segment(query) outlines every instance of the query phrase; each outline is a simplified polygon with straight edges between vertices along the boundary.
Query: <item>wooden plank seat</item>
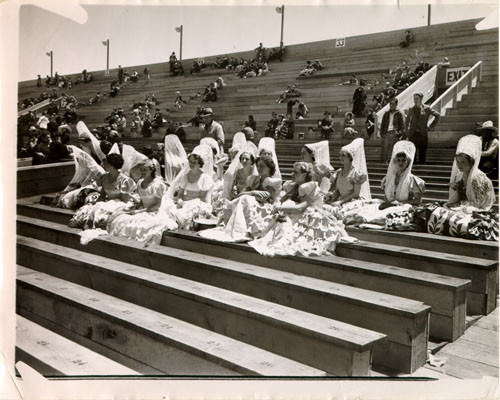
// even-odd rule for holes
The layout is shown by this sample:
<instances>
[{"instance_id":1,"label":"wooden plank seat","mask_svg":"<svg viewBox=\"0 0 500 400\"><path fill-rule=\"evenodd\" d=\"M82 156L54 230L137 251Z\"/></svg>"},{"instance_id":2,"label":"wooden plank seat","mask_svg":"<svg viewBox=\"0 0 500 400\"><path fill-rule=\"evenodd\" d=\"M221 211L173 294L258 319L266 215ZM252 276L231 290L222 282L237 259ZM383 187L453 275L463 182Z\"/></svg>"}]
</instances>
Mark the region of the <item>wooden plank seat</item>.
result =
<instances>
[{"instance_id":1,"label":"wooden plank seat","mask_svg":"<svg viewBox=\"0 0 500 400\"><path fill-rule=\"evenodd\" d=\"M132 369L128 368L85 347L51 331L17 314L16 319L16 344L15 353L16 361L23 361L44 376L57 377L99 376L100 375L111 376L115 375L136 376L143 375Z\"/></svg>"},{"instance_id":2,"label":"wooden plank seat","mask_svg":"<svg viewBox=\"0 0 500 400\"><path fill-rule=\"evenodd\" d=\"M40 254L24 261L36 268L41 268L60 278L153 310L283 356L335 375L365 375L369 374L371 355L374 345L386 337L382 334L259 299L150 269L71 249L66 246L59 246L39 240L39 248L60 249L59 254L52 251L52 262L41 265L37 261ZM94 246L107 240L103 238L89 243ZM68 255L65 263L62 258L61 252ZM29 239L32 247L37 239Z\"/></svg>"},{"instance_id":3,"label":"wooden plank seat","mask_svg":"<svg viewBox=\"0 0 500 400\"><path fill-rule=\"evenodd\" d=\"M351 227L346 227L347 231L354 236L362 240L387 244L393 244L406 247L417 247L424 250L445 249L447 253L498 261L498 242L478 240L470 240L459 238L442 236L421 232L406 232L366 229Z\"/></svg>"},{"instance_id":4,"label":"wooden plank seat","mask_svg":"<svg viewBox=\"0 0 500 400\"><path fill-rule=\"evenodd\" d=\"M472 284L467 291L467 314L471 315L480 314L486 315L497 307L498 261L445 253L435 251L396 246L394 245L361 241L353 244L341 243L337 246L336 253L341 256L359 260L370 261L382 260L386 264L391 265L471 280Z\"/></svg>"},{"instance_id":5,"label":"wooden plank seat","mask_svg":"<svg viewBox=\"0 0 500 400\"><path fill-rule=\"evenodd\" d=\"M60 162L33 166L17 167L17 198L33 196L39 194L56 192L63 190L73 177L75 169L73 161Z\"/></svg>"},{"instance_id":6,"label":"wooden plank seat","mask_svg":"<svg viewBox=\"0 0 500 400\"><path fill-rule=\"evenodd\" d=\"M17 292L19 314L61 335L78 342L82 345L148 375L219 375L223 376L246 375L281 376L326 376L325 372L217 333L141 306L65 280L18 265Z\"/></svg>"},{"instance_id":7,"label":"wooden plank seat","mask_svg":"<svg viewBox=\"0 0 500 400\"><path fill-rule=\"evenodd\" d=\"M387 266L382 263L364 262L335 256L321 257L303 257L299 256L283 258L279 257L271 259L258 254L246 244L223 243L199 237L195 233L184 231L180 232L168 232L164 235L163 244L190 251L195 248L201 253L212 256L274 269L299 275L331 281L408 298L423 302L432 307L431 314L430 335L440 339L453 340L461 334L465 328L465 289L470 285L467 280L450 278L434 274ZM18 233L56 242L56 233L51 233L51 229L63 229L59 226L55 226L51 221L56 220L53 215L44 213L47 207L32 207L39 211L38 220L18 215ZM58 218L56 223L63 223Z\"/></svg>"},{"instance_id":8,"label":"wooden plank seat","mask_svg":"<svg viewBox=\"0 0 500 400\"><path fill-rule=\"evenodd\" d=\"M103 243L94 241L87 247L78 246L94 254L126 254L126 257L112 256L116 259L124 260L169 274L215 286L340 321L387 334L387 341L374 346L373 363L401 371L413 371L425 362L425 355L429 306L424 305L420 302L293 274L199 253L165 246L149 247L145 253L142 247L127 240L117 241L115 237L110 237ZM42 242L37 243L27 238L18 238L18 262L44 272L54 274L53 270L46 267L52 258L52 264L61 262L67 269L75 270L73 264L82 261L93 260L92 256L81 252L65 249ZM68 233L62 238L60 233L59 241L67 247L71 247ZM73 235L78 243L78 237L73 231ZM148 262L144 263L146 257Z\"/></svg>"}]
</instances>

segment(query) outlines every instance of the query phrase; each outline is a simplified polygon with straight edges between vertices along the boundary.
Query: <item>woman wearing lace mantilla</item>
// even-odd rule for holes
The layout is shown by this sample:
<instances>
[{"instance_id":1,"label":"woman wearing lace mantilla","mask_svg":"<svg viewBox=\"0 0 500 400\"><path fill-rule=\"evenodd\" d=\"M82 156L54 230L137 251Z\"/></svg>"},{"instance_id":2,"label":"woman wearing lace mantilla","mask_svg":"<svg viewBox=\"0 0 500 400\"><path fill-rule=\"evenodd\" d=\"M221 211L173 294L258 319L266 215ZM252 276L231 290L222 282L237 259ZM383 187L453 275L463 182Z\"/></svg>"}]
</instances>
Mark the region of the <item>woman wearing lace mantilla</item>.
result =
<instances>
[{"instance_id":1,"label":"woman wearing lace mantilla","mask_svg":"<svg viewBox=\"0 0 500 400\"><path fill-rule=\"evenodd\" d=\"M214 183L212 178L213 174L213 157L212 148L206 145L198 145L188 157L188 165L176 178L162 199L160 208L160 212L174 216L180 228L187 229L193 229L196 218L209 218L212 212L211 199L211 191Z\"/></svg>"},{"instance_id":2,"label":"woman wearing lace mantilla","mask_svg":"<svg viewBox=\"0 0 500 400\"><path fill-rule=\"evenodd\" d=\"M185 150L177 135L173 134L165 135L164 144L164 153L165 179L166 183L170 186L174 181L176 177L188 164L187 155Z\"/></svg>"},{"instance_id":3,"label":"woman wearing lace mantilla","mask_svg":"<svg viewBox=\"0 0 500 400\"><path fill-rule=\"evenodd\" d=\"M321 189L325 194L330 188L330 179L334 171L330 163L329 144L329 140L308 144L302 146L301 155L303 161L312 164L312 179L320 184Z\"/></svg>"},{"instance_id":4,"label":"woman wearing lace mantilla","mask_svg":"<svg viewBox=\"0 0 500 400\"><path fill-rule=\"evenodd\" d=\"M141 202L137 209L119 214L111 218L108 224L108 232L113 235L126 238L133 239L146 244L152 243L159 244L161 241L162 235L165 230L176 230L178 227L172 216L164 213L158 213L162 198L168 188L162 178L156 175L154 163L149 159L141 168L141 177L137 184L137 189Z\"/></svg>"},{"instance_id":5,"label":"woman wearing lace mantilla","mask_svg":"<svg viewBox=\"0 0 500 400\"><path fill-rule=\"evenodd\" d=\"M335 252L336 243L342 240L347 241L355 240L346 233L344 226L335 209L323 203L323 194L315 181L312 180L312 164L304 162L295 162L292 174L292 183L287 186L287 193L273 209L273 217L258 239L251 241L249 244L262 254L268 256L300 254L306 256L317 256Z\"/></svg>"},{"instance_id":6,"label":"woman wearing lace mantilla","mask_svg":"<svg viewBox=\"0 0 500 400\"><path fill-rule=\"evenodd\" d=\"M258 236L267 225L272 217L273 205L279 197L281 186L281 180L271 177L276 174L275 165L272 159L268 157L259 157L256 161L258 175L251 175L247 180L247 188L243 191L239 193L235 199L226 203L226 207L224 215L219 219L219 227L199 232L200 236L227 242L231 242L246 241Z\"/></svg>"},{"instance_id":7,"label":"woman wearing lace mantilla","mask_svg":"<svg viewBox=\"0 0 500 400\"><path fill-rule=\"evenodd\" d=\"M481 138L474 135L466 135L459 140L457 147L450 180L449 199L445 205L434 210L428 221L427 228L430 233L443 234L471 239L498 240L498 217L496 213L490 211L496 200L494 189L491 181L478 167L481 156Z\"/></svg>"}]
</instances>

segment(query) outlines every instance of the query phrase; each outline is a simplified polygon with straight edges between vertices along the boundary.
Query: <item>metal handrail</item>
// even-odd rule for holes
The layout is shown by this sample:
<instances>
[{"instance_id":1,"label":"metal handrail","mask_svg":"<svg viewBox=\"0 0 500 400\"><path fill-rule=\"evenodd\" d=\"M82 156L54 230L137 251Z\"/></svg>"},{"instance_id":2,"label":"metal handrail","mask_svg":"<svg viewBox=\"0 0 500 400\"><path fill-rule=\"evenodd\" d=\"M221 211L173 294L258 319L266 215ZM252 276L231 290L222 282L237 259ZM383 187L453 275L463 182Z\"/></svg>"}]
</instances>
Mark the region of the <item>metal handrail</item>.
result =
<instances>
[{"instance_id":1,"label":"metal handrail","mask_svg":"<svg viewBox=\"0 0 500 400\"><path fill-rule=\"evenodd\" d=\"M479 61L471 68L457 81L451 86L438 98L431 104L431 108L437 111L442 115L444 115L447 109L454 107L464 94L468 94L472 88L478 86L481 79L482 71L482 61ZM464 86L462 85L468 83Z\"/></svg>"},{"instance_id":2,"label":"metal handrail","mask_svg":"<svg viewBox=\"0 0 500 400\"><path fill-rule=\"evenodd\" d=\"M436 86L436 82L438 67L439 66L435 65L421 77L396 97L398 100L398 109L403 111L409 108L413 105L413 97L414 93L421 92L424 96L423 101L424 103L430 99L434 94ZM390 106L387 104L375 114L375 137L379 137L379 132L380 126L384 113L388 111Z\"/></svg>"}]
</instances>

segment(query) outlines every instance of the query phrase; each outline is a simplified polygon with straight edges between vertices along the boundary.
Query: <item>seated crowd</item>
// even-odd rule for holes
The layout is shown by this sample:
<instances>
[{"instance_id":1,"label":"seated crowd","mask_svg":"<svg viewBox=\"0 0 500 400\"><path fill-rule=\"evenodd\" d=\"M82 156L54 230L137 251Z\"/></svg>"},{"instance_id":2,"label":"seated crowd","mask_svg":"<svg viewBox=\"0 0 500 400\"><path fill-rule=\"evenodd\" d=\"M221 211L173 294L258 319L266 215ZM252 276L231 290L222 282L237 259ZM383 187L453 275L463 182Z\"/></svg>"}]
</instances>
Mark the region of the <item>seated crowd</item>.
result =
<instances>
[{"instance_id":1,"label":"seated crowd","mask_svg":"<svg viewBox=\"0 0 500 400\"><path fill-rule=\"evenodd\" d=\"M220 124L213 120L213 110L207 109L201 114L204 123L199 144L188 155L177 134L168 130L163 142L154 148L144 148L144 155L128 145L99 139L80 121L77 126L81 147L69 146L75 161L75 175L67 187L55 200L58 206L76 210L69 226L82 228L82 244L104 233L136 240L145 244L160 243L163 232L177 229L200 230L199 236L226 242L246 242L260 253L268 256L297 254L312 256L334 253L337 243L356 241L345 231L345 226L394 230L408 230L456 236L471 239L498 240L497 214L491 209L496 200L492 182L479 168L482 154L482 139L476 135L466 135L458 143L452 169L448 201L441 203L422 203L426 182L412 172L416 151L415 145L406 139L395 143L385 177L381 182L384 199L372 199L363 141L360 137L340 149L340 169L334 169L330 163L329 142L324 141L304 145L294 165L290 180L282 180L273 137L264 137L255 145L250 126L234 134L228 153L224 153L224 133ZM499 132L487 123L485 127L493 136Z\"/></svg>"}]
</instances>

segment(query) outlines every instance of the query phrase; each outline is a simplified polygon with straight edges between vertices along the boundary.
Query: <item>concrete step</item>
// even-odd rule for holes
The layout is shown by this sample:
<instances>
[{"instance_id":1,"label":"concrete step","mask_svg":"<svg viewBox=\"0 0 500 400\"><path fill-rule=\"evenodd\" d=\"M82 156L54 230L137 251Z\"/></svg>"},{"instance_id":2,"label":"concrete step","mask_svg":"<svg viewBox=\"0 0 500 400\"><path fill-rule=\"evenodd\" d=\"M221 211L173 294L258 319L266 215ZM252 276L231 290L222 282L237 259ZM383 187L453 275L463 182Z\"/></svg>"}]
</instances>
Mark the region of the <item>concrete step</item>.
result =
<instances>
[{"instance_id":1,"label":"concrete step","mask_svg":"<svg viewBox=\"0 0 500 400\"><path fill-rule=\"evenodd\" d=\"M219 333L297 361L336 375L365 375L369 373L372 348L375 343L383 339L385 335L297 310L186 279L91 254L79 253L79 258L69 256L68 252L67 263L70 257L74 261L69 264L62 262L62 257L58 256L58 261L51 266L51 273L87 286L91 285L102 292L118 296L124 300ZM33 257L30 263L36 263L37 268L48 268L47 263L41 265ZM91 247L102 240L98 239L90 243ZM51 247L56 246L45 242L42 246ZM279 343L272 337L280 337ZM75 268L78 272L68 273ZM346 361L339 363L339 358Z\"/></svg>"},{"instance_id":2,"label":"concrete step","mask_svg":"<svg viewBox=\"0 0 500 400\"><path fill-rule=\"evenodd\" d=\"M22 266L18 266L17 291L20 314L36 321L53 331L77 338L87 347L94 347L126 362L143 365L150 370L149 374L176 375L210 375L233 376L237 375L290 376L325 376L324 372L216 333L120 299L105 294Z\"/></svg>"}]
</instances>

